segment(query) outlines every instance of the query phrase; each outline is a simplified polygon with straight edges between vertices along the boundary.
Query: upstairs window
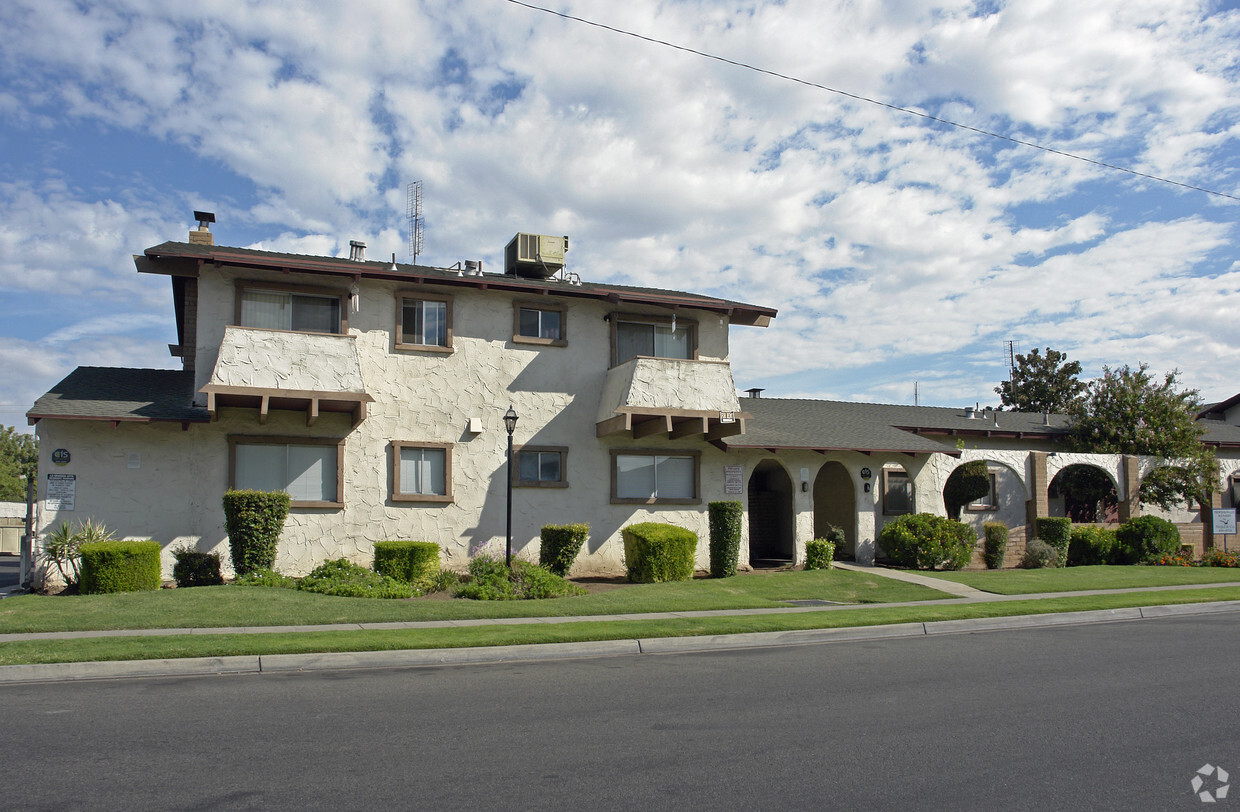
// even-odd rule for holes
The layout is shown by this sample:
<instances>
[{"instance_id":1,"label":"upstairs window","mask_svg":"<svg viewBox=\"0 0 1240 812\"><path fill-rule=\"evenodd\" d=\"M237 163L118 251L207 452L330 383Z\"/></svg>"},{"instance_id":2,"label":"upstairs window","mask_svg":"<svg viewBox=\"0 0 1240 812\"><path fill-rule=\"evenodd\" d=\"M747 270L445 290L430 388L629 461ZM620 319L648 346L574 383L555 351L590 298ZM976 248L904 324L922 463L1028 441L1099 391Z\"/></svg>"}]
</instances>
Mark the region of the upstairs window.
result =
<instances>
[{"instance_id":1,"label":"upstairs window","mask_svg":"<svg viewBox=\"0 0 1240 812\"><path fill-rule=\"evenodd\" d=\"M398 296L396 347L407 349L423 349L435 351L452 350L451 298L443 296L405 293Z\"/></svg>"},{"instance_id":2,"label":"upstairs window","mask_svg":"<svg viewBox=\"0 0 1240 812\"><path fill-rule=\"evenodd\" d=\"M566 308L562 306L523 302L515 302L514 307L514 343L541 344L560 346L566 346Z\"/></svg>"},{"instance_id":3,"label":"upstairs window","mask_svg":"<svg viewBox=\"0 0 1240 812\"><path fill-rule=\"evenodd\" d=\"M244 286L239 289L237 322L240 326L264 329L327 333L343 333L341 299L339 294L319 294L267 289Z\"/></svg>"},{"instance_id":4,"label":"upstairs window","mask_svg":"<svg viewBox=\"0 0 1240 812\"><path fill-rule=\"evenodd\" d=\"M638 356L675 359L693 359L697 357L696 334L696 323L680 319L674 330L670 318L666 323L662 321L638 321L617 317L614 332L614 364L618 365Z\"/></svg>"}]
</instances>

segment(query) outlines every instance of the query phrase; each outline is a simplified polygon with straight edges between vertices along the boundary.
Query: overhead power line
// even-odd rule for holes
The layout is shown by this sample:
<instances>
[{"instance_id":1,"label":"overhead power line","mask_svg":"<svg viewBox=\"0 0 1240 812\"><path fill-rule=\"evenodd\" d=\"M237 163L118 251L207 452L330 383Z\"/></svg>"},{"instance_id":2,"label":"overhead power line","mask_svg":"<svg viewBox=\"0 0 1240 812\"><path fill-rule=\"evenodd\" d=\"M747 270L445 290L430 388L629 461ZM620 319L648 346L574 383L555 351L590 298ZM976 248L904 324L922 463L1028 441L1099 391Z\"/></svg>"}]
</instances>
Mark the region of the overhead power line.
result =
<instances>
[{"instance_id":1,"label":"overhead power line","mask_svg":"<svg viewBox=\"0 0 1240 812\"><path fill-rule=\"evenodd\" d=\"M1100 161L1026 140L942 118L923 112L857 94L674 43L517 0L505 0L510 3L535 11L541 12L654 44L659 45L762 74L821 90L956 128L1108 169L1150 180L1233 200L1240 201L1239 196L1142 172L1125 167Z\"/></svg>"}]
</instances>

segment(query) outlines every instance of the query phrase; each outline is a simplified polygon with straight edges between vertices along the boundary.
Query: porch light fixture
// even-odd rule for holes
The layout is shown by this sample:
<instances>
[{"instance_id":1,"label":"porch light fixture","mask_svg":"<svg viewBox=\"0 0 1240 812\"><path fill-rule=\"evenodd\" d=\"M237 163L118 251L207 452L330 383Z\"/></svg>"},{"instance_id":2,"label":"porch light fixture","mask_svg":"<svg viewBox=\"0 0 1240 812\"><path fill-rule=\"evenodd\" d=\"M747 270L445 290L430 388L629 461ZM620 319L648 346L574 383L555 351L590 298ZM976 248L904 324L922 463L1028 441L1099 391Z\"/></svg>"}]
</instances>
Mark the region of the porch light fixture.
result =
<instances>
[{"instance_id":1,"label":"porch light fixture","mask_svg":"<svg viewBox=\"0 0 1240 812\"><path fill-rule=\"evenodd\" d=\"M503 417L504 425L508 436L506 477L507 481L507 514L506 537L506 565L511 566L512 526L512 492L513 436L518 419L518 415L511 405Z\"/></svg>"}]
</instances>

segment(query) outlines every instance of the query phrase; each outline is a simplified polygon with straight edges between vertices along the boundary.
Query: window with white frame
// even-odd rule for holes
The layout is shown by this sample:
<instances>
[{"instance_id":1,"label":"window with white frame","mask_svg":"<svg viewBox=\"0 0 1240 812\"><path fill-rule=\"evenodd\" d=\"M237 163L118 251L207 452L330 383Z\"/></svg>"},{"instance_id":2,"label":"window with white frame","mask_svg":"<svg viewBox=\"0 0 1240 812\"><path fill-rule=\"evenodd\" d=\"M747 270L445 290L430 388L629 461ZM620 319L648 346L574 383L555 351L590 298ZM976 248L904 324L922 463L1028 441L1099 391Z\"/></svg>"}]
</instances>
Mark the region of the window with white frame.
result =
<instances>
[{"instance_id":1,"label":"window with white frame","mask_svg":"<svg viewBox=\"0 0 1240 812\"><path fill-rule=\"evenodd\" d=\"M566 472L566 459L567 449L560 447L537 447L528 446L517 449L514 469L512 473L513 486L530 487L567 487Z\"/></svg>"},{"instance_id":2,"label":"window with white frame","mask_svg":"<svg viewBox=\"0 0 1240 812\"><path fill-rule=\"evenodd\" d=\"M393 487L391 496L394 501L426 501L444 502L452 500L451 445L439 443L416 443L396 442L392 444L393 450Z\"/></svg>"},{"instance_id":3,"label":"window with white frame","mask_svg":"<svg viewBox=\"0 0 1240 812\"><path fill-rule=\"evenodd\" d=\"M264 329L330 333L341 333L341 299L339 295L322 295L249 287L243 287L240 291L239 326Z\"/></svg>"},{"instance_id":4,"label":"window with white frame","mask_svg":"<svg viewBox=\"0 0 1240 812\"><path fill-rule=\"evenodd\" d=\"M698 501L698 474L700 458L698 454L617 451L613 451L612 500L619 503L692 503Z\"/></svg>"},{"instance_id":5,"label":"window with white frame","mask_svg":"<svg viewBox=\"0 0 1240 812\"><path fill-rule=\"evenodd\" d=\"M913 484L907 472L902 469L883 469L883 514L888 515L896 515L914 512L914 493Z\"/></svg>"},{"instance_id":6,"label":"window with white frame","mask_svg":"<svg viewBox=\"0 0 1240 812\"><path fill-rule=\"evenodd\" d=\"M633 320L622 317L616 317L614 352L614 363L618 365L638 356L677 359L691 359L696 357L696 323L683 321L673 329L673 323L652 322Z\"/></svg>"},{"instance_id":7,"label":"window with white frame","mask_svg":"<svg viewBox=\"0 0 1240 812\"><path fill-rule=\"evenodd\" d=\"M396 344L398 348L439 350L450 349L452 344L451 301L450 297L416 293L406 293L398 296L398 328Z\"/></svg>"},{"instance_id":8,"label":"window with white frame","mask_svg":"<svg viewBox=\"0 0 1240 812\"><path fill-rule=\"evenodd\" d=\"M339 469L341 442L332 438L319 441L282 438L252 437L229 438L232 454L230 487L241 490L284 491L289 493L293 506L330 506L342 503Z\"/></svg>"}]
</instances>

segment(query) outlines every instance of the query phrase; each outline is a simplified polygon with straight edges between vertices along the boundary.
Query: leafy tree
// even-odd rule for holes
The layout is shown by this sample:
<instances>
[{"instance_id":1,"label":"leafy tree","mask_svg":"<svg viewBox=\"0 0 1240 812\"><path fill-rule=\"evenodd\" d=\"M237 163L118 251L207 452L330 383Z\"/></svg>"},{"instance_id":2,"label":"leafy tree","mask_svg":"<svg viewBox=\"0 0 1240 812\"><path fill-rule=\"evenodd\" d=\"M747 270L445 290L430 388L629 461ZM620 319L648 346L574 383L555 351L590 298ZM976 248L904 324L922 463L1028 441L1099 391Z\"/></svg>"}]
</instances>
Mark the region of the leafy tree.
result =
<instances>
[{"instance_id":1,"label":"leafy tree","mask_svg":"<svg viewBox=\"0 0 1240 812\"><path fill-rule=\"evenodd\" d=\"M1036 348L1026 355L1016 354L1015 359L1016 363L1011 372L1010 380L1002 382L994 391L1001 396L1001 408L1011 411L1040 412L1067 412L1079 400L1086 389L1086 385L1077 379L1082 371L1081 363L1068 360L1065 354L1047 347L1044 355Z\"/></svg>"},{"instance_id":2,"label":"leafy tree","mask_svg":"<svg viewBox=\"0 0 1240 812\"><path fill-rule=\"evenodd\" d=\"M962 509L966 505L990 493L990 481L987 463L982 459L964 463L953 471L944 486L944 498L946 511L949 518L959 520Z\"/></svg>"},{"instance_id":3,"label":"leafy tree","mask_svg":"<svg viewBox=\"0 0 1240 812\"><path fill-rule=\"evenodd\" d=\"M0 501L24 501L26 497L26 486L21 477L25 476L33 478L37 473L38 445L35 436L18 433L14 427L0 425Z\"/></svg>"},{"instance_id":4,"label":"leafy tree","mask_svg":"<svg viewBox=\"0 0 1240 812\"><path fill-rule=\"evenodd\" d=\"M1070 411L1070 443L1075 450L1098 453L1143 455L1162 458L1165 463L1145 478L1138 495L1140 500L1167 509L1188 500L1208 505L1210 495L1217 487L1219 471L1213 452L1199 441L1205 430L1195 419L1201 404L1197 390L1181 389L1177 371L1168 372L1159 383L1148 373L1148 365L1140 364L1135 370L1126 365L1115 370L1105 366L1103 376L1089 384L1086 394Z\"/></svg>"}]
</instances>

